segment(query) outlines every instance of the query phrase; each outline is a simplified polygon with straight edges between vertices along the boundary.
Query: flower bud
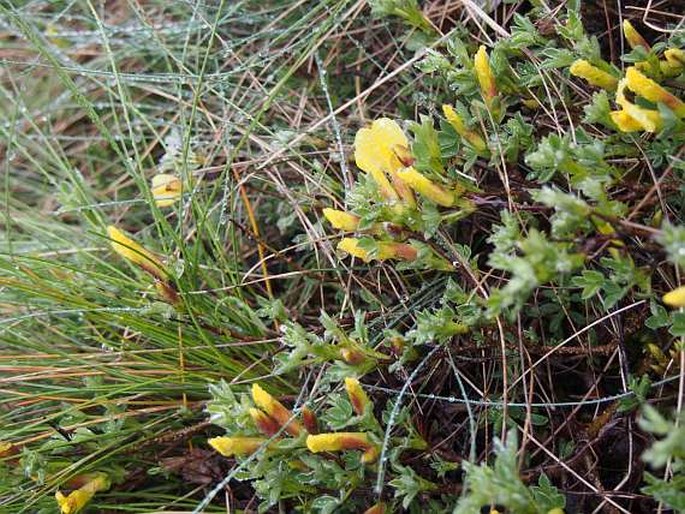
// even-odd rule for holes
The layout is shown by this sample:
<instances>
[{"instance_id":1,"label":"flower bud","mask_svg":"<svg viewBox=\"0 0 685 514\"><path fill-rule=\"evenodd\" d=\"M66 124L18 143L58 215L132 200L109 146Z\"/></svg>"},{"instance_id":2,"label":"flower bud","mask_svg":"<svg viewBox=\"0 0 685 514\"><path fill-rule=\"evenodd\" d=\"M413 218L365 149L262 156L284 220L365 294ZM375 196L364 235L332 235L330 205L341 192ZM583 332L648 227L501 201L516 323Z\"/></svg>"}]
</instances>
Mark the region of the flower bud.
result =
<instances>
[{"instance_id":1,"label":"flower bud","mask_svg":"<svg viewBox=\"0 0 685 514\"><path fill-rule=\"evenodd\" d=\"M594 66L585 60L575 60L570 67L570 73L575 76L582 78L590 84L609 91L612 91L616 89L618 81L614 76Z\"/></svg>"},{"instance_id":2,"label":"flower bud","mask_svg":"<svg viewBox=\"0 0 685 514\"><path fill-rule=\"evenodd\" d=\"M318 420L315 413L310 408L306 406L302 408L302 418L304 427L308 433L313 434L318 434Z\"/></svg>"},{"instance_id":3,"label":"flower bud","mask_svg":"<svg viewBox=\"0 0 685 514\"><path fill-rule=\"evenodd\" d=\"M457 195L453 192L449 191L438 185L413 168L407 168L398 172L398 177L418 193L432 201L432 202L445 207L450 207L454 205L457 199Z\"/></svg>"},{"instance_id":4,"label":"flower bud","mask_svg":"<svg viewBox=\"0 0 685 514\"><path fill-rule=\"evenodd\" d=\"M623 21L623 29L624 35L631 49L635 49L640 46L644 48L645 52L650 50L650 46L642 36L634 27L627 19Z\"/></svg>"},{"instance_id":5,"label":"flower bud","mask_svg":"<svg viewBox=\"0 0 685 514\"><path fill-rule=\"evenodd\" d=\"M123 232L114 226L110 226L106 229L110 239L110 243L115 252L130 262L138 266L158 279L163 280L166 275L160 260L156 255L146 249L130 238Z\"/></svg>"},{"instance_id":6,"label":"flower bud","mask_svg":"<svg viewBox=\"0 0 685 514\"><path fill-rule=\"evenodd\" d=\"M345 386L348 397L352 405L354 412L358 415L363 415L368 407L371 406L371 402L367 395L356 378L350 377L345 377Z\"/></svg>"},{"instance_id":7,"label":"flower bud","mask_svg":"<svg viewBox=\"0 0 685 514\"><path fill-rule=\"evenodd\" d=\"M342 360L351 365L358 365L362 363L367 359L364 353L357 349L353 348L341 348L340 353Z\"/></svg>"},{"instance_id":8,"label":"flower bud","mask_svg":"<svg viewBox=\"0 0 685 514\"><path fill-rule=\"evenodd\" d=\"M665 304L671 307L677 307L675 308L685 307L685 286L681 286L663 295L662 300Z\"/></svg>"},{"instance_id":9,"label":"flower bud","mask_svg":"<svg viewBox=\"0 0 685 514\"><path fill-rule=\"evenodd\" d=\"M378 457L379 451L376 445L370 441L367 434L362 432L341 432L337 433L327 433L315 435L309 435L306 441L307 447L312 453L327 452L336 452L346 450L364 450L361 460L365 465L374 462Z\"/></svg>"},{"instance_id":10,"label":"flower bud","mask_svg":"<svg viewBox=\"0 0 685 514\"><path fill-rule=\"evenodd\" d=\"M287 432L296 437L301 433L302 428L299 422L293 418L292 412L284 406L277 400L257 384L252 385L252 397L255 404L278 423L279 427L284 427Z\"/></svg>"},{"instance_id":11,"label":"flower bud","mask_svg":"<svg viewBox=\"0 0 685 514\"><path fill-rule=\"evenodd\" d=\"M354 231L358 228L360 219L359 217L346 212L330 208L324 208L323 213L325 217L335 229L347 231Z\"/></svg>"},{"instance_id":12,"label":"flower bud","mask_svg":"<svg viewBox=\"0 0 685 514\"><path fill-rule=\"evenodd\" d=\"M481 136L475 131L468 129L460 115L455 110L452 106L445 104L442 107L443 113L448 122L461 137L474 147L474 149L480 153L485 153L487 150L487 145Z\"/></svg>"},{"instance_id":13,"label":"flower bud","mask_svg":"<svg viewBox=\"0 0 685 514\"><path fill-rule=\"evenodd\" d=\"M267 436L271 437L278 433L280 429L278 422L259 409L255 408L250 408L249 413L258 430Z\"/></svg>"},{"instance_id":14,"label":"flower bud","mask_svg":"<svg viewBox=\"0 0 685 514\"><path fill-rule=\"evenodd\" d=\"M495 79L490 66L489 59L485 46L481 45L474 58L474 66L477 79L479 83L482 94L487 104L497 96L497 91Z\"/></svg>"},{"instance_id":15,"label":"flower bud","mask_svg":"<svg viewBox=\"0 0 685 514\"><path fill-rule=\"evenodd\" d=\"M214 449L222 455L226 457L239 456L247 456L252 454L260 448L267 440L260 437L234 437L220 436L208 440L208 444Z\"/></svg>"}]
</instances>

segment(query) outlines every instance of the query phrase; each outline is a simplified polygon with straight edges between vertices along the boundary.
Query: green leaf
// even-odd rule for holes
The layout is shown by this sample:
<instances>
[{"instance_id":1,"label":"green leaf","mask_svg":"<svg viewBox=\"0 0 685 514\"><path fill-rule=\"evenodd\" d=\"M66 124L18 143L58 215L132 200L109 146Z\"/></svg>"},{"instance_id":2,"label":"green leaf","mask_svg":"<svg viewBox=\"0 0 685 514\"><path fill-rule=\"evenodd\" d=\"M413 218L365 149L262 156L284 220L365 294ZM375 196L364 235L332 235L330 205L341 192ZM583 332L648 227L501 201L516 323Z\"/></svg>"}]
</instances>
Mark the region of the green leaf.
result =
<instances>
[{"instance_id":1,"label":"green leaf","mask_svg":"<svg viewBox=\"0 0 685 514\"><path fill-rule=\"evenodd\" d=\"M414 135L414 141L412 145L412 152L416 160L414 166L417 170L432 174L439 178L445 176L445 169L442 160L442 153L438 133L435 129L431 118L427 116L421 116L421 123L413 123L410 128Z\"/></svg>"}]
</instances>

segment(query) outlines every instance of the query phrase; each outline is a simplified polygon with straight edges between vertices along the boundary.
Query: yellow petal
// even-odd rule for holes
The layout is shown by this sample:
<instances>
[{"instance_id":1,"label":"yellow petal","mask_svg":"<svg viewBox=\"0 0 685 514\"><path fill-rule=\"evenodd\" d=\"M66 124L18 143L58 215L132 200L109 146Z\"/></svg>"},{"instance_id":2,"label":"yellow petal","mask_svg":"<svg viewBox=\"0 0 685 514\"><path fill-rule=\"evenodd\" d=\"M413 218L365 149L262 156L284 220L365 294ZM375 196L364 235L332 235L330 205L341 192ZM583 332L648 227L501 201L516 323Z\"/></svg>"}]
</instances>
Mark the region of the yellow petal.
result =
<instances>
[{"instance_id":1,"label":"yellow petal","mask_svg":"<svg viewBox=\"0 0 685 514\"><path fill-rule=\"evenodd\" d=\"M485 46L481 45L474 58L474 67L483 97L488 101L494 98L497 94L496 82L489 63L489 58Z\"/></svg>"},{"instance_id":2,"label":"yellow petal","mask_svg":"<svg viewBox=\"0 0 685 514\"><path fill-rule=\"evenodd\" d=\"M662 127L663 123L662 117L658 111L640 107L632 103L625 97L624 90L627 83L627 79L622 79L618 85L616 93L616 101L622 108L625 113L637 123L641 126L643 130L650 132L657 132ZM633 126L631 121L626 126L626 128ZM612 115L612 119L616 122L615 116ZM617 121L622 121L620 117Z\"/></svg>"},{"instance_id":3,"label":"yellow petal","mask_svg":"<svg viewBox=\"0 0 685 514\"><path fill-rule=\"evenodd\" d=\"M358 432L340 432L338 433L328 433L312 435L308 435L306 441L307 448L313 453L317 453L327 451L332 452L355 449L367 449L373 446L366 433Z\"/></svg>"},{"instance_id":4,"label":"yellow petal","mask_svg":"<svg viewBox=\"0 0 685 514\"><path fill-rule=\"evenodd\" d=\"M303 429L297 420L293 419L293 413L255 382L252 387L252 397L255 404L259 407L278 423L280 427L284 427L287 432L294 436L298 436Z\"/></svg>"},{"instance_id":5,"label":"yellow petal","mask_svg":"<svg viewBox=\"0 0 685 514\"><path fill-rule=\"evenodd\" d=\"M97 492L109 489L110 485L109 477L104 473L94 473L86 483L80 488L71 492L70 494L66 496L58 490L55 494L55 498L60 509L61 514L76 514L82 510Z\"/></svg>"},{"instance_id":6,"label":"yellow petal","mask_svg":"<svg viewBox=\"0 0 685 514\"><path fill-rule=\"evenodd\" d=\"M676 113L679 117L685 117L685 103L655 82L644 75L635 67L631 66L626 71L626 83L628 88L635 93L650 101L655 103L659 102L665 104Z\"/></svg>"},{"instance_id":7,"label":"yellow petal","mask_svg":"<svg viewBox=\"0 0 685 514\"><path fill-rule=\"evenodd\" d=\"M214 449L225 457L238 456L245 456L250 455L259 449L266 441L266 439L258 437L232 437L220 436L208 440L208 444Z\"/></svg>"},{"instance_id":8,"label":"yellow petal","mask_svg":"<svg viewBox=\"0 0 685 514\"><path fill-rule=\"evenodd\" d=\"M250 408L249 413L259 431L270 437L273 436L279 432L280 426L277 421L272 418L262 411L256 408Z\"/></svg>"},{"instance_id":9,"label":"yellow petal","mask_svg":"<svg viewBox=\"0 0 685 514\"><path fill-rule=\"evenodd\" d=\"M408 147L409 143L407 138L398 124L392 120L384 117L374 121L370 127L360 129L356 135L354 144L356 165L361 169L371 175L385 198L396 202L399 198L398 192L392 187L387 175L403 166L397 157L393 148L397 145Z\"/></svg>"},{"instance_id":10,"label":"yellow petal","mask_svg":"<svg viewBox=\"0 0 685 514\"><path fill-rule=\"evenodd\" d=\"M570 73L575 76L582 78L592 85L611 91L615 90L619 81L610 74L594 66L585 60L575 60L570 67Z\"/></svg>"},{"instance_id":11,"label":"yellow petal","mask_svg":"<svg viewBox=\"0 0 685 514\"><path fill-rule=\"evenodd\" d=\"M323 213L325 217L335 229L347 231L355 231L358 227L360 218L359 217L346 212L330 208L324 208Z\"/></svg>"},{"instance_id":12,"label":"yellow petal","mask_svg":"<svg viewBox=\"0 0 685 514\"><path fill-rule=\"evenodd\" d=\"M365 262L369 262L371 259L369 254L366 250L362 249L359 245L359 240L355 238L344 238L337 244L337 250L345 252L355 257L360 259Z\"/></svg>"},{"instance_id":13,"label":"yellow petal","mask_svg":"<svg viewBox=\"0 0 685 514\"><path fill-rule=\"evenodd\" d=\"M158 174L153 177L151 181L151 192L158 207L167 207L172 205L181 197L182 191L182 184L180 179L174 175L166 174Z\"/></svg>"},{"instance_id":14,"label":"yellow petal","mask_svg":"<svg viewBox=\"0 0 685 514\"><path fill-rule=\"evenodd\" d=\"M650 51L650 46L634 27L628 20L623 20L623 29L624 35L631 49L634 49L640 46L642 46L646 51Z\"/></svg>"},{"instance_id":15,"label":"yellow petal","mask_svg":"<svg viewBox=\"0 0 685 514\"><path fill-rule=\"evenodd\" d=\"M609 113L612 120L618 127L621 131L626 132L632 132L636 131L643 130L643 125L630 116L627 112L623 110L613 111Z\"/></svg>"},{"instance_id":16,"label":"yellow petal","mask_svg":"<svg viewBox=\"0 0 685 514\"><path fill-rule=\"evenodd\" d=\"M669 306L678 308L685 307L685 286L681 286L665 294L662 299L663 303Z\"/></svg>"},{"instance_id":17,"label":"yellow petal","mask_svg":"<svg viewBox=\"0 0 685 514\"><path fill-rule=\"evenodd\" d=\"M441 187L433 182L415 169L411 167L402 170L398 172L399 178L415 191L435 203L442 206L448 207L453 206L457 198L456 194Z\"/></svg>"},{"instance_id":18,"label":"yellow petal","mask_svg":"<svg viewBox=\"0 0 685 514\"><path fill-rule=\"evenodd\" d=\"M127 260L143 269L152 275L159 279L163 279L166 274L164 271L162 263L156 255L149 251L129 237L123 232L114 226L110 225L106 230L110 239L110 243L115 252Z\"/></svg>"},{"instance_id":19,"label":"yellow petal","mask_svg":"<svg viewBox=\"0 0 685 514\"><path fill-rule=\"evenodd\" d=\"M60 509L61 514L75 514L79 512L84 508L94 495L94 493L80 489L71 492L68 496L65 496L59 491L55 493L55 498Z\"/></svg>"},{"instance_id":20,"label":"yellow petal","mask_svg":"<svg viewBox=\"0 0 685 514\"><path fill-rule=\"evenodd\" d=\"M395 259L410 261L416 260L418 253L414 247L408 244L391 242L379 242L377 245L378 249L376 257L378 260Z\"/></svg>"},{"instance_id":21,"label":"yellow petal","mask_svg":"<svg viewBox=\"0 0 685 514\"><path fill-rule=\"evenodd\" d=\"M486 144L482 137L476 132L467 128L462 119L452 106L445 104L442 107L443 113L448 122L460 136L470 143L477 151L484 152L487 148Z\"/></svg>"},{"instance_id":22,"label":"yellow petal","mask_svg":"<svg viewBox=\"0 0 685 514\"><path fill-rule=\"evenodd\" d=\"M345 386L348 397L352 405L353 409L357 415L363 415L367 407L371 403L367 395L356 378L350 377L345 377Z\"/></svg>"},{"instance_id":23,"label":"yellow petal","mask_svg":"<svg viewBox=\"0 0 685 514\"><path fill-rule=\"evenodd\" d=\"M685 68L685 51L675 48L671 48L664 51L664 56L669 66L671 73L676 74L682 72Z\"/></svg>"}]
</instances>

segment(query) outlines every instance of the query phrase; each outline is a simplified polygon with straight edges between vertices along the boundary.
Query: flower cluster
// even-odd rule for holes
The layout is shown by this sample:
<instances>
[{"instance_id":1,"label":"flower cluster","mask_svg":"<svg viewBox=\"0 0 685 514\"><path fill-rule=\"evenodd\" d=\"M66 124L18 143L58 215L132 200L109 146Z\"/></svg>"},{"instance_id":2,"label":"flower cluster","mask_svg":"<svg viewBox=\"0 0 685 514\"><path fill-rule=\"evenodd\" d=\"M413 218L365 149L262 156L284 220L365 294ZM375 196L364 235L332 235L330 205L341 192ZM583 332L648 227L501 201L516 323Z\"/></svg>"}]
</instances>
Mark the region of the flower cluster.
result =
<instances>
[{"instance_id":1,"label":"flower cluster","mask_svg":"<svg viewBox=\"0 0 685 514\"><path fill-rule=\"evenodd\" d=\"M576 60L570 67L571 74L583 79L591 85L615 92L615 102L620 108L609 113L612 121L620 131L627 132L641 131L650 132L659 132L664 126L663 114L657 108L658 104L662 104L672 110L677 117L685 119L685 103L663 87L657 81L645 75L652 70L648 62L643 61L627 68L624 77L619 79L607 71L596 66L585 60ZM671 48L664 52L665 59L660 61L658 73L663 76L670 76L681 73L685 68L685 54L682 50ZM647 52L651 48L630 22L625 21L623 27L625 37L632 49L641 48ZM630 100L626 94L626 90L636 97L645 100L638 103ZM653 105L645 106L645 101ZM601 63L607 68L606 63Z\"/></svg>"},{"instance_id":2,"label":"flower cluster","mask_svg":"<svg viewBox=\"0 0 685 514\"><path fill-rule=\"evenodd\" d=\"M302 423L297 419L295 414L265 390L259 384L253 384L251 394L255 406L248 409L254 428L263 436L245 435L236 435L215 437L208 441L209 445L225 457L243 457L251 455L263 447L266 451L275 449L280 435L286 433L296 438L302 437L302 447L306 447L311 453L336 452L351 450L362 450L360 463L369 464L375 462L379 453L379 448L370 432L340 432L318 433L318 422L315 414L306 407L302 409ZM347 394L354 411L359 416L366 415L372 417L373 405L356 378L349 377L344 380Z\"/></svg>"},{"instance_id":3,"label":"flower cluster","mask_svg":"<svg viewBox=\"0 0 685 514\"><path fill-rule=\"evenodd\" d=\"M360 129L355 136L354 153L356 165L371 177L391 215L386 223L376 223L364 227L361 217L353 213L325 207L322 214L334 228L346 232L357 232L373 238L344 237L337 246L338 250L368 262L374 259L381 261L388 260L416 261L418 256L417 246L410 243L393 240L400 231L396 224L419 209L416 195L438 206L455 207L464 191L436 183L414 167L414 158L410 151L409 140L396 121L386 118L381 118L374 121L371 126ZM462 123L464 137L477 149L484 152L485 144L477 133L465 129ZM452 120L459 120L455 113Z\"/></svg>"}]
</instances>

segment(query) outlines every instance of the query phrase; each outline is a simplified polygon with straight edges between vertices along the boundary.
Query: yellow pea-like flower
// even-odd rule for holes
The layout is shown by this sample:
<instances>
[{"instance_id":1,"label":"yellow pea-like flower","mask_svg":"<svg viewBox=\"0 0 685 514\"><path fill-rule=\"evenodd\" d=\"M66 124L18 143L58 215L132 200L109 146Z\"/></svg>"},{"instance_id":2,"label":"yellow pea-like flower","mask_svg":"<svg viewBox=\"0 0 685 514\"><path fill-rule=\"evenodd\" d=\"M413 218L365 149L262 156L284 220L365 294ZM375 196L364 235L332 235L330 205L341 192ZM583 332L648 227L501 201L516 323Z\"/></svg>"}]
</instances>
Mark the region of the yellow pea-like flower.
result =
<instances>
[{"instance_id":1,"label":"yellow pea-like flower","mask_svg":"<svg viewBox=\"0 0 685 514\"><path fill-rule=\"evenodd\" d=\"M663 125L663 120L659 111L643 108L634 104L627 99L624 92L627 83L627 79L622 79L618 85L616 93L616 101L622 108L626 115L634 121L630 121L622 115L620 116L611 115L613 120L618 125L621 130L627 131L635 125L635 123L639 124L642 129L649 132L657 132ZM624 122L624 125L619 124Z\"/></svg>"},{"instance_id":2,"label":"yellow pea-like flower","mask_svg":"<svg viewBox=\"0 0 685 514\"><path fill-rule=\"evenodd\" d=\"M639 122L630 116L626 111L622 110L612 111L609 113L612 120L622 132L633 132L643 130L643 125Z\"/></svg>"},{"instance_id":3,"label":"yellow pea-like flower","mask_svg":"<svg viewBox=\"0 0 685 514\"><path fill-rule=\"evenodd\" d=\"M678 308L685 307L685 286L681 286L663 295L662 300L665 304L669 306Z\"/></svg>"},{"instance_id":4,"label":"yellow pea-like flower","mask_svg":"<svg viewBox=\"0 0 685 514\"><path fill-rule=\"evenodd\" d=\"M347 231L354 231L358 228L360 219L358 216L342 211L330 208L324 208L323 213L325 217L335 229Z\"/></svg>"},{"instance_id":5,"label":"yellow pea-like flower","mask_svg":"<svg viewBox=\"0 0 685 514\"><path fill-rule=\"evenodd\" d=\"M76 514L82 510L90 501L97 492L108 490L111 484L108 476L104 473L95 473L88 478L84 485L65 496L62 492L58 491L55 494L55 498L61 513L62 514Z\"/></svg>"},{"instance_id":6,"label":"yellow pea-like flower","mask_svg":"<svg viewBox=\"0 0 685 514\"><path fill-rule=\"evenodd\" d=\"M401 260L412 261L416 259L418 254L417 250L410 245L402 243L386 242L377 242L377 254L373 258L370 253L359 246L359 239L353 238L344 238L337 244L337 249L347 253L366 262L370 262L374 258L380 261L391 259L397 259Z\"/></svg>"},{"instance_id":7,"label":"yellow pea-like flower","mask_svg":"<svg viewBox=\"0 0 685 514\"><path fill-rule=\"evenodd\" d=\"M571 74L575 76L583 79L590 84L609 91L612 91L616 89L618 81L615 77L591 64L585 60L580 59L573 62L569 69Z\"/></svg>"},{"instance_id":8,"label":"yellow pea-like flower","mask_svg":"<svg viewBox=\"0 0 685 514\"><path fill-rule=\"evenodd\" d=\"M352 256L360 259L365 262L370 262L371 258L369 252L368 252L359 246L359 240L355 238L344 238L337 244L337 249L346 253Z\"/></svg>"},{"instance_id":9,"label":"yellow pea-like flower","mask_svg":"<svg viewBox=\"0 0 685 514\"><path fill-rule=\"evenodd\" d=\"M262 411L256 408L250 408L249 413L259 431L270 437L278 433L280 429L278 422Z\"/></svg>"},{"instance_id":10,"label":"yellow pea-like flower","mask_svg":"<svg viewBox=\"0 0 685 514\"><path fill-rule=\"evenodd\" d=\"M379 451L376 445L371 441L366 433L360 432L339 432L337 433L327 433L308 436L306 442L307 447L312 453L327 452L335 452L347 450L363 450L361 462L368 465L378 459Z\"/></svg>"},{"instance_id":11,"label":"yellow pea-like flower","mask_svg":"<svg viewBox=\"0 0 685 514\"><path fill-rule=\"evenodd\" d=\"M671 48L664 51L664 55L667 65L668 63L669 71L673 74L678 74L685 69L685 51L675 48Z\"/></svg>"},{"instance_id":12,"label":"yellow pea-like flower","mask_svg":"<svg viewBox=\"0 0 685 514\"><path fill-rule=\"evenodd\" d=\"M353 377L346 377L344 381L347 394L354 411L358 415L363 415L367 407L372 404L368 396L362 388L358 380Z\"/></svg>"},{"instance_id":13,"label":"yellow pea-like flower","mask_svg":"<svg viewBox=\"0 0 685 514\"><path fill-rule=\"evenodd\" d=\"M458 197L458 195L436 184L412 167L408 167L398 172L399 178L415 191L435 203L445 207L449 207L454 205Z\"/></svg>"},{"instance_id":14,"label":"yellow pea-like flower","mask_svg":"<svg viewBox=\"0 0 685 514\"><path fill-rule=\"evenodd\" d=\"M170 174L158 174L153 177L151 181L151 192L157 206L161 208L171 206L182 196L182 184L179 178Z\"/></svg>"},{"instance_id":15,"label":"yellow pea-like flower","mask_svg":"<svg viewBox=\"0 0 685 514\"><path fill-rule=\"evenodd\" d=\"M462 119L452 106L445 104L442 107L443 113L450 124L458 134L470 144L480 153L485 153L487 150L487 146L484 140L476 131L468 129Z\"/></svg>"},{"instance_id":16,"label":"yellow pea-like flower","mask_svg":"<svg viewBox=\"0 0 685 514\"><path fill-rule=\"evenodd\" d=\"M110 239L110 243L114 251L127 260L141 268L155 277L161 280L166 276L163 265L159 258L129 237L125 233L114 226L107 227L107 233Z\"/></svg>"},{"instance_id":17,"label":"yellow pea-like flower","mask_svg":"<svg viewBox=\"0 0 685 514\"><path fill-rule=\"evenodd\" d=\"M414 200L410 190L397 180L396 171L404 167L403 163L400 158L406 158L403 150L398 158L398 149L408 149L409 141L396 121L386 118L381 118L372 122L371 126L360 129L355 136L354 148L355 162L358 167L372 176L384 198L392 202L402 202L414 207Z\"/></svg>"},{"instance_id":18,"label":"yellow pea-like flower","mask_svg":"<svg viewBox=\"0 0 685 514\"><path fill-rule=\"evenodd\" d=\"M671 109L680 117L685 117L685 103L665 89L653 80L645 76L636 67L632 66L626 70L626 85L630 90L648 100L655 103L659 102L665 104Z\"/></svg>"},{"instance_id":19,"label":"yellow pea-like flower","mask_svg":"<svg viewBox=\"0 0 685 514\"><path fill-rule=\"evenodd\" d=\"M481 45L476 53L474 57L474 67L477 79L479 83L482 94L487 103L488 103L497 96L497 89L494 75L490 66L488 53L485 46Z\"/></svg>"},{"instance_id":20,"label":"yellow pea-like flower","mask_svg":"<svg viewBox=\"0 0 685 514\"><path fill-rule=\"evenodd\" d=\"M267 440L265 438L257 437L234 437L220 436L208 440L208 444L214 449L222 455L226 457L239 456L247 456L252 454L258 450Z\"/></svg>"},{"instance_id":21,"label":"yellow pea-like flower","mask_svg":"<svg viewBox=\"0 0 685 514\"><path fill-rule=\"evenodd\" d=\"M294 436L298 436L302 431L302 427L298 421L293 418L293 413L255 382L252 387L252 398L256 405L263 410L266 414L277 422L279 427L284 427L287 432Z\"/></svg>"},{"instance_id":22,"label":"yellow pea-like flower","mask_svg":"<svg viewBox=\"0 0 685 514\"><path fill-rule=\"evenodd\" d=\"M634 49L641 46L647 51L650 51L650 46L643 37L634 27L629 20L623 20L623 29L624 35L631 49Z\"/></svg>"}]
</instances>

